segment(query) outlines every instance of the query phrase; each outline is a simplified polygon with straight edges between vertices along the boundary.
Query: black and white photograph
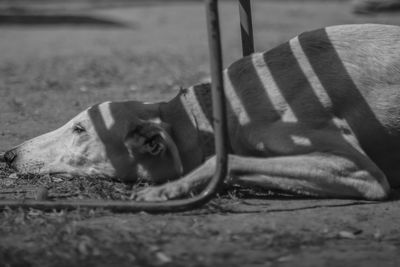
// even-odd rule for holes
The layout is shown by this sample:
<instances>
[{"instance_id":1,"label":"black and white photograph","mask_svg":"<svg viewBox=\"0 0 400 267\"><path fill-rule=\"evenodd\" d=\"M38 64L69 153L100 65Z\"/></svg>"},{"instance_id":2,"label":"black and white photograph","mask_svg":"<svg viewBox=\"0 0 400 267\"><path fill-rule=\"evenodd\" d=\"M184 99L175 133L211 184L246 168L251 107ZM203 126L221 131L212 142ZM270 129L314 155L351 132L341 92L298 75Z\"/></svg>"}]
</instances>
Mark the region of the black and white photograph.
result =
<instances>
[{"instance_id":1,"label":"black and white photograph","mask_svg":"<svg viewBox=\"0 0 400 267\"><path fill-rule=\"evenodd\" d=\"M258 267L400 267L400 86L400 0L0 0L0 267Z\"/></svg>"}]
</instances>

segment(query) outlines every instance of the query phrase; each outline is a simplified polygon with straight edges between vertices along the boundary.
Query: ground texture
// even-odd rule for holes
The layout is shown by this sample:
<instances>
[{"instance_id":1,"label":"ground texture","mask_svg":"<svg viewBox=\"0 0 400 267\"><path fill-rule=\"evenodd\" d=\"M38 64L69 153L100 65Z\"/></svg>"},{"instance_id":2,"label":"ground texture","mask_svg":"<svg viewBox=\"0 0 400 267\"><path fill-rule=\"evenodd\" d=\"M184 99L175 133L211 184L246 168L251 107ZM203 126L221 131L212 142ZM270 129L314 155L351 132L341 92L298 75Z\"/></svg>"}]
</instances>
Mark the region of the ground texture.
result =
<instances>
[{"instance_id":1,"label":"ground texture","mask_svg":"<svg viewBox=\"0 0 400 267\"><path fill-rule=\"evenodd\" d=\"M87 210L42 212L35 210L5 210L0 212L0 266L343 266L400 266L400 209L398 194L394 193L391 201L377 203L373 202L292 198L269 193L257 193L238 188L223 194L203 208L195 211L172 214L116 214L103 210ZM87 106L106 100L135 99L156 101L174 96L181 86L189 86L207 78L209 71L204 10L201 2L167 1L136 4L128 7L124 1L113 7L102 0L102 9L93 9L90 4L73 1L74 5L46 6L0 6L0 152L5 150L27 139L58 127ZM369 17L352 15L350 3L345 1L253 1L256 49L260 51L268 49L306 30L337 24L373 22L400 24L400 18L394 14L386 14ZM39 188L46 188L53 199L128 199L133 186L114 182L80 178L64 179L48 176L19 176L0 164L0 199L20 198L35 198ZM225 66L240 57L240 43L236 2L224 1L220 4ZM32 23L26 24L19 16L28 14Z\"/></svg>"}]
</instances>

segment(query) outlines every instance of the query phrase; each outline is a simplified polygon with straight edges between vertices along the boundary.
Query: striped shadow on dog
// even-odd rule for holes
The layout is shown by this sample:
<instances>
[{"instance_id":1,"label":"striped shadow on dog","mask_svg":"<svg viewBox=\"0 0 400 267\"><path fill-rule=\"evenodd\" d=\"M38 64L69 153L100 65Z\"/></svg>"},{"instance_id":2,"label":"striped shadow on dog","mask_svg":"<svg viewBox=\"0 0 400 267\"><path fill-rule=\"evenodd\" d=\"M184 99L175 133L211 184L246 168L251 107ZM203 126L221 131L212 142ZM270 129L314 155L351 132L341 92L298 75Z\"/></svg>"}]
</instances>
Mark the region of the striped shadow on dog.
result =
<instances>
[{"instance_id":1,"label":"striped shadow on dog","mask_svg":"<svg viewBox=\"0 0 400 267\"><path fill-rule=\"evenodd\" d=\"M238 184L244 186L281 190L292 193L327 198L354 198L374 200L382 200L388 197L391 187L400 186L400 27L368 24L335 26L303 33L287 42L267 52L254 54L240 59L224 70L224 78L227 106L230 152L228 185ZM12 167L22 173L48 173L53 175L70 176L110 177L129 182L146 181L155 185L133 194L135 200L156 201L180 198L204 187L213 175L215 166L210 88L210 84L199 84L183 90L169 102L145 103L134 101L106 102L89 108L58 129L30 140L6 152L3 159Z\"/></svg>"}]
</instances>

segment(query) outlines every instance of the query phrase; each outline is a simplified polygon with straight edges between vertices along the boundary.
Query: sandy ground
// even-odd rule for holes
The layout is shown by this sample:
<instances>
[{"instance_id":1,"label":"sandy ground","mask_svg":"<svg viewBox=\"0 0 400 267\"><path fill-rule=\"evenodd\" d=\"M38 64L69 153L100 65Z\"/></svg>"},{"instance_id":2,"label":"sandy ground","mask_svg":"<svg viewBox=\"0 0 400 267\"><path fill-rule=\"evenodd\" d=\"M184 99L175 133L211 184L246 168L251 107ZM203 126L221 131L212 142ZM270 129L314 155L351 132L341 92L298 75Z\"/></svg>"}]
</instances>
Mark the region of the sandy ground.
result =
<instances>
[{"instance_id":1,"label":"sandy ground","mask_svg":"<svg viewBox=\"0 0 400 267\"><path fill-rule=\"evenodd\" d=\"M185 213L154 215L144 213L134 214L113 214L106 211L80 210L71 212L57 211L46 213L38 211L3 211L0 215L0 266L275 266L400 266L400 236L400 210L397 193L391 201L381 203L358 201L301 199L265 194L250 194L239 190L223 195L202 209ZM155 100L167 99L176 94L179 86L189 86L207 77L209 71L204 9L201 3L179 3L174 4L125 7L78 11L83 14L117 23L106 26L57 24L23 25L0 23L0 152L23 141L61 125L85 107L101 101L126 99ZM337 24L373 22L400 24L400 17L395 14L357 17L351 14L349 4L345 2L291 1L253 1L256 50L266 50L306 30ZM49 177L16 177L4 165L0 165L0 198L19 197L30 197L28 187L46 186L55 198L76 198L123 199L129 192L131 187L109 181L78 180L62 181ZM221 15L225 66L241 56L238 25L237 6L231 2L221 2ZM19 188L26 190L18 194L8 192Z\"/></svg>"}]
</instances>

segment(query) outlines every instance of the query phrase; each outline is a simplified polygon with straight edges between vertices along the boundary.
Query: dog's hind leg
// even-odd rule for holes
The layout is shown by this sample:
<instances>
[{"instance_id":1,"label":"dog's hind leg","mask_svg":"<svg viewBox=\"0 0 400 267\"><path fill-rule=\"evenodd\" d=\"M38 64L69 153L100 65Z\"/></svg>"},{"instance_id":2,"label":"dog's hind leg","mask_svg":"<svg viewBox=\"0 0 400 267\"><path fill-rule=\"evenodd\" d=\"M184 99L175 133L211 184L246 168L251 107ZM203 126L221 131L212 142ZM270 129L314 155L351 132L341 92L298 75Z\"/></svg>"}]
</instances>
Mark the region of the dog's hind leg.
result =
<instances>
[{"instance_id":1,"label":"dog's hind leg","mask_svg":"<svg viewBox=\"0 0 400 267\"><path fill-rule=\"evenodd\" d=\"M255 158L233 155L229 155L229 171L234 179L228 181L228 183L283 190L289 192L329 198L356 198L374 200L379 200L387 198L390 188L385 176L368 157L361 154L339 154L316 152L307 154L266 158ZM212 176L215 169L215 158L213 157L191 173L180 179L160 186L147 188L135 195L136 200L157 201L182 197L204 186Z\"/></svg>"},{"instance_id":2,"label":"dog's hind leg","mask_svg":"<svg viewBox=\"0 0 400 267\"><path fill-rule=\"evenodd\" d=\"M230 171L235 178L230 182L246 186L276 189L298 194L330 198L356 198L374 200L381 200L387 198L390 192L390 188L385 176L368 158L360 159L356 160L348 155L338 155L322 153L311 153L306 155L288 156L278 157L263 159L258 158L249 160L240 158L234 156L230 158L232 167Z\"/></svg>"}]
</instances>

